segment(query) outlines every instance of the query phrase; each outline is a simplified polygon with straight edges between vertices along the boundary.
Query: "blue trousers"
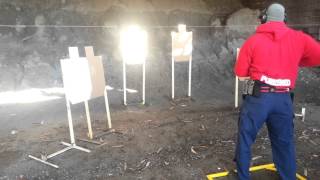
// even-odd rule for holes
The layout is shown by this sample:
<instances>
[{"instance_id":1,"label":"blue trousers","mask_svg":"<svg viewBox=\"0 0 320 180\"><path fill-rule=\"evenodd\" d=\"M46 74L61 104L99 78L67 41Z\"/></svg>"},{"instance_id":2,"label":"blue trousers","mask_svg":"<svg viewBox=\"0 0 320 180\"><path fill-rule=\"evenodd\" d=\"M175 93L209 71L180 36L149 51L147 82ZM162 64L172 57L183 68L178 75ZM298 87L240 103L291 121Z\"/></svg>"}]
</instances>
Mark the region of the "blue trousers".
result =
<instances>
[{"instance_id":1,"label":"blue trousers","mask_svg":"<svg viewBox=\"0 0 320 180\"><path fill-rule=\"evenodd\" d=\"M239 180L250 180L249 169L251 158L251 146L255 141L258 131L260 130L264 123L266 123L268 130L269 138L271 142L273 159L279 174L282 180L295 180L296 170L294 135L294 128L293 119L294 115L293 108L293 104L289 93L261 93L261 96L257 97L250 96L246 96L240 111L240 114L238 126L238 138L235 156Z\"/></svg>"}]
</instances>

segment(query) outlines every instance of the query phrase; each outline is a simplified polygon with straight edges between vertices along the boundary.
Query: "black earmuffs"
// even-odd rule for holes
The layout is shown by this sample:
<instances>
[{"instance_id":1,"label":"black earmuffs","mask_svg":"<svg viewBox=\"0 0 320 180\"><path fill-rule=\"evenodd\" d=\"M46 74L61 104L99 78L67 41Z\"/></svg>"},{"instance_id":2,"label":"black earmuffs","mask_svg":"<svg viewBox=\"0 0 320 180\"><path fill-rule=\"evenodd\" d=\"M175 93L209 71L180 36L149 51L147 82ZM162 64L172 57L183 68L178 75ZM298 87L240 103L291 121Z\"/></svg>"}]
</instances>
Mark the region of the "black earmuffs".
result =
<instances>
[{"instance_id":1,"label":"black earmuffs","mask_svg":"<svg viewBox=\"0 0 320 180\"><path fill-rule=\"evenodd\" d=\"M267 22L267 12L266 14L267 10L266 8L262 10L260 16L259 14L259 18L262 25L263 24Z\"/></svg>"},{"instance_id":2,"label":"black earmuffs","mask_svg":"<svg viewBox=\"0 0 320 180\"><path fill-rule=\"evenodd\" d=\"M261 24L265 24L267 22L268 18L267 12L267 8L265 8L265 9L261 11L261 13L258 18L260 19ZM287 23L287 15L285 11L284 16L284 23ZM270 7L272 4L269 6Z\"/></svg>"}]
</instances>

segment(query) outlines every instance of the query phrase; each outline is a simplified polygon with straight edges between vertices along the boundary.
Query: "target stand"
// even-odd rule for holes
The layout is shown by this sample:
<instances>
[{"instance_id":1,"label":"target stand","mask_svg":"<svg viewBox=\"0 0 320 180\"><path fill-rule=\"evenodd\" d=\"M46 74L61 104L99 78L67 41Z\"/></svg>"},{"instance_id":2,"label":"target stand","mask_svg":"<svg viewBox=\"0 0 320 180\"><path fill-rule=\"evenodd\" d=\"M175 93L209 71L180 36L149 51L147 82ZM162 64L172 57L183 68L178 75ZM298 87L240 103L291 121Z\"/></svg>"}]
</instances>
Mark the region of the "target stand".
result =
<instances>
[{"instance_id":1,"label":"target stand","mask_svg":"<svg viewBox=\"0 0 320 180\"><path fill-rule=\"evenodd\" d=\"M145 102L145 91L146 67L147 45L148 45L147 40L147 34L144 30L137 26L130 26L125 29L121 31L120 39L120 43L121 53L123 61L123 101L124 105L128 106L127 99L127 77L126 79L127 74L126 70L127 66L140 65L142 66L142 103L144 106Z\"/></svg>"},{"instance_id":2,"label":"target stand","mask_svg":"<svg viewBox=\"0 0 320 180\"><path fill-rule=\"evenodd\" d=\"M171 32L172 42L172 91L171 95L172 97L172 101L175 97L175 62L189 62L188 83L188 92L187 96L191 98L191 88L192 68L192 43L193 33L191 32L187 32L186 29L186 25L182 24L181 24L179 25L178 26L178 32Z\"/></svg>"},{"instance_id":3,"label":"target stand","mask_svg":"<svg viewBox=\"0 0 320 180\"><path fill-rule=\"evenodd\" d=\"M91 46L86 46L85 49L86 58L87 58L90 71L91 82L92 88L91 95L90 99L98 97L104 96L106 112L107 116L107 124L106 129L111 129L112 127L108 98L107 91L107 87L105 83L104 70L101 56L95 56L94 54L93 47ZM86 142L94 144L101 145L99 142L94 140L93 129L92 131L90 112L89 108L88 101L85 101L85 107L87 120L88 128L88 135L89 139L83 139L77 138L77 140Z\"/></svg>"},{"instance_id":4,"label":"target stand","mask_svg":"<svg viewBox=\"0 0 320 180\"><path fill-rule=\"evenodd\" d=\"M93 137L90 115L88 101L93 98L101 96L105 96L105 102L107 114L109 128L111 128L111 121L108 101L107 94L107 89L105 83L102 61L100 56L94 56L92 47L86 47L85 49L87 58L83 57L79 57L79 52L77 47L69 47L69 59L61 59L61 66L63 81L66 97L66 102L68 121L69 130L70 138L70 143L62 142L60 143L68 147L56 152L49 155L41 155L41 158L30 155L28 157L32 159L40 162L55 168L59 168L59 166L48 161L50 159L72 149L76 149L87 153L91 152L90 150L76 145L75 137L74 133L72 116L71 109L71 104L77 104L83 102L85 103L86 114L87 118L88 128L88 133L91 140Z\"/></svg>"},{"instance_id":5,"label":"target stand","mask_svg":"<svg viewBox=\"0 0 320 180\"><path fill-rule=\"evenodd\" d=\"M67 146L67 147L61 150L56 152L49 155L41 155L41 158L38 158L34 156L30 155L27 156L32 159L50 166L55 168L59 168L59 166L55 164L48 162L48 160L63 153L72 149L76 149L81 151L89 153L91 152L90 150L76 145L74 132L72 119L70 103L68 99L66 97L66 102L68 117L68 123L69 127L70 139L71 143L61 142L61 144Z\"/></svg>"},{"instance_id":6,"label":"target stand","mask_svg":"<svg viewBox=\"0 0 320 180\"><path fill-rule=\"evenodd\" d=\"M305 121L306 109L307 108L303 107L301 109L301 114L297 113L295 113L296 118L297 117L301 117L302 122L304 122Z\"/></svg>"},{"instance_id":7,"label":"target stand","mask_svg":"<svg viewBox=\"0 0 320 180\"><path fill-rule=\"evenodd\" d=\"M127 76L126 70L126 66L129 65L129 66L132 64L127 64L124 60L123 63L123 97L124 105L128 106L127 99L127 80L126 76ZM140 65L142 65L142 100L141 104L145 105L145 82L146 76L145 78L146 73L145 62L144 62Z\"/></svg>"},{"instance_id":8,"label":"target stand","mask_svg":"<svg viewBox=\"0 0 320 180\"><path fill-rule=\"evenodd\" d=\"M86 58L87 58L90 71L91 83L91 92L90 99L103 96L105 101L105 105L107 117L107 128L111 129L112 127L111 118L110 113L108 96L107 91L107 87L105 83L104 68L103 69L102 57L100 56L95 56L94 54L93 47L91 46L86 46L85 49ZM89 125L90 121L91 123L90 116L89 107L87 101L85 101L87 120ZM90 134L89 136L91 140L93 137L91 132L91 136Z\"/></svg>"},{"instance_id":9,"label":"target stand","mask_svg":"<svg viewBox=\"0 0 320 180\"><path fill-rule=\"evenodd\" d=\"M41 159L31 155L27 156L32 159L40 162L55 168L59 168L59 166L52 163L48 162L48 160L63 153L72 149L76 149L85 152L90 153L90 150L76 145L73 124L70 101L73 105L81 102L85 102L86 111L88 106L87 101L90 99L92 87L90 85L90 74L89 67L87 59L83 57L79 57L78 47L69 47L69 55L70 59L63 59L59 62L61 62L61 68L63 76L63 80L66 97L66 103L67 111L68 123L70 138L70 143L62 142L60 143L68 147L56 152L49 155L41 155ZM91 122L89 125L89 133L91 128Z\"/></svg>"}]
</instances>

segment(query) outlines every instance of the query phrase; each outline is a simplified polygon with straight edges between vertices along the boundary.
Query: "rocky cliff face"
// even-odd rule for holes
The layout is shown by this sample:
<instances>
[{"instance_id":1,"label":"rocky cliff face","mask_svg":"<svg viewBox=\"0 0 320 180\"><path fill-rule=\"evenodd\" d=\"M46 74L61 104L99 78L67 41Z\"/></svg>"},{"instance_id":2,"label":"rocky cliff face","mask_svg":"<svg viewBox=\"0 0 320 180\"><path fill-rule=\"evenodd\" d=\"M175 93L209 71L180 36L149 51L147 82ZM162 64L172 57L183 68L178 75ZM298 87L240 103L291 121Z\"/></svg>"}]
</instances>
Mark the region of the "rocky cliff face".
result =
<instances>
[{"instance_id":1,"label":"rocky cliff face","mask_svg":"<svg viewBox=\"0 0 320 180\"><path fill-rule=\"evenodd\" d=\"M235 59L235 51L254 30L258 23L256 18L262 8L269 2L260 0L221 0L115 0L63 0L51 1L25 0L21 1L4 0L0 2L0 51L0 91L14 90L38 87L43 88L62 86L60 64L59 60L68 56L68 46L78 46L82 55L85 46L94 46L95 54L103 56L103 60L107 83L116 90L110 93L112 103L121 103L121 93L117 90L122 88L122 65L119 50L119 32L121 27L126 24L137 23L145 27L149 34L149 53L147 63L147 100L161 99L165 96L170 96L171 88L171 41L170 32L176 30L177 23L184 23L188 25L188 30L193 31L194 35L193 67L193 95L199 98L214 97L216 92L232 87L233 83L232 69ZM177 84L176 91L178 96L186 95L187 85L187 64L176 64L176 78ZM139 80L141 73L138 67L128 68L128 88L141 90ZM287 6L293 17L298 17L300 10L296 9L300 3L291 1L283 1ZM303 11L307 15L318 13L320 5L304 7ZM302 18L289 20L291 24L304 22ZM317 72L306 71L314 79L318 78ZM318 19L314 18L305 23L319 23ZM309 0L310 4L320 4L315 0Z\"/></svg>"}]
</instances>

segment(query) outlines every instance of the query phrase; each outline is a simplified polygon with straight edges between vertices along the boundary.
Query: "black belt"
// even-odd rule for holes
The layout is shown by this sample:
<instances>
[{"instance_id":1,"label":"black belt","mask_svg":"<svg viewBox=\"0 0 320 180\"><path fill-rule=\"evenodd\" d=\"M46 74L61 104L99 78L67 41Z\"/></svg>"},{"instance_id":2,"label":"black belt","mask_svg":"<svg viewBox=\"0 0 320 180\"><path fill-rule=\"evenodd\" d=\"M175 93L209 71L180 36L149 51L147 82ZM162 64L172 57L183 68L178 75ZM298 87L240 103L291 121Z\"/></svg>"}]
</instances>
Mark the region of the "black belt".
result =
<instances>
[{"instance_id":1,"label":"black belt","mask_svg":"<svg viewBox=\"0 0 320 180\"><path fill-rule=\"evenodd\" d=\"M290 92L290 88L286 87L278 87L272 86L270 85L257 80L247 80L249 81L245 81L245 87L244 85L243 95L249 95L257 97L259 97L261 93L286 93Z\"/></svg>"}]
</instances>

